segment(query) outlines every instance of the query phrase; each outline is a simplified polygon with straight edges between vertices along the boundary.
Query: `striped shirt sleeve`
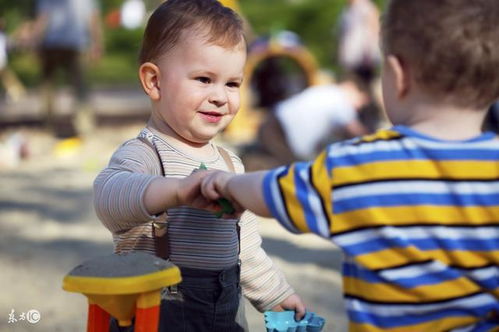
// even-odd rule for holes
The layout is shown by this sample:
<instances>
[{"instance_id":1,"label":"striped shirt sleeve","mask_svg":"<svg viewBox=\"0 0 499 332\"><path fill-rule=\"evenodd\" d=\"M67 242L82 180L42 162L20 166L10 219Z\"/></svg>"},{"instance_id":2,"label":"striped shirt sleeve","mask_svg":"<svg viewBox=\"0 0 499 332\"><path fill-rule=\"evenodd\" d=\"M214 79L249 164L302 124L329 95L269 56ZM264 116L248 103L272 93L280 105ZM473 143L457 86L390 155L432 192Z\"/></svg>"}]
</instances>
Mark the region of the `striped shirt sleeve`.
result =
<instances>
[{"instance_id":1,"label":"striped shirt sleeve","mask_svg":"<svg viewBox=\"0 0 499 332\"><path fill-rule=\"evenodd\" d=\"M327 151L324 151L317 159L312 162L301 162L295 163L289 166L278 168L271 171L264 177L263 185L264 199L273 216L289 231L295 233L314 233L322 237L330 239L331 231L330 221L332 216L331 195L331 182L327 165Z\"/></svg>"},{"instance_id":2,"label":"striped shirt sleeve","mask_svg":"<svg viewBox=\"0 0 499 332\"><path fill-rule=\"evenodd\" d=\"M146 188L154 179L159 177L159 160L147 145L139 141L134 139L123 144L113 155L108 166L98 175L94 182L94 207L99 218L108 229L113 233L120 233L145 223L155 218L146 211L143 200Z\"/></svg>"}]
</instances>

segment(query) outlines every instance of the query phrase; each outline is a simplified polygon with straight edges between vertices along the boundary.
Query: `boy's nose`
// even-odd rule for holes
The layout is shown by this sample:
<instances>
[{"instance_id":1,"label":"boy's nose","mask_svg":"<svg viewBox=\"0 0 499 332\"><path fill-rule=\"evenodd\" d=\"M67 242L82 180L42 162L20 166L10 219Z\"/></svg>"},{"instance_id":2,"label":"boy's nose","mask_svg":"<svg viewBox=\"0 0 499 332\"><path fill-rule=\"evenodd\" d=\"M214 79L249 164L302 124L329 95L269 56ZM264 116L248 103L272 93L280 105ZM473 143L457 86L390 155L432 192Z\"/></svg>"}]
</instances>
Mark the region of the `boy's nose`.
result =
<instances>
[{"instance_id":1,"label":"boy's nose","mask_svg":"<svg viewBox=\"0 0 499 332\"><path fill-rule=\"evenodd\" d=\"M214 104L219 107L224 105L227 101L227 95L223 87L214 87L211 92L209 96L209 102Z\"/></svg>"}]
</instances>

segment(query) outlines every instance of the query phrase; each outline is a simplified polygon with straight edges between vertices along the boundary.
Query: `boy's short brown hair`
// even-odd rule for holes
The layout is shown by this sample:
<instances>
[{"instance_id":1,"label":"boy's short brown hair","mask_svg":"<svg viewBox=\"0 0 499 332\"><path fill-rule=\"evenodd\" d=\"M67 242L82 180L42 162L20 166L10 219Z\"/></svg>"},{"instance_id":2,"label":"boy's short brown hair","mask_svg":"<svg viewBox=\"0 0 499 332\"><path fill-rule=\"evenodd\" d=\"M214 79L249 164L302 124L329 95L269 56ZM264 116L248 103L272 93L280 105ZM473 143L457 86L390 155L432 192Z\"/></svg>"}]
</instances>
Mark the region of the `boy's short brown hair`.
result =
<instances>
[{"instance_id":1,"label":"boy's short brown hair","mask_svg":"<svg viewBox=\"0 0 499 332\"><path fill-rule=\"evenodd\" d=\"M155 61L176 45L183 31L189 29L204 28L208 28L207 38L207 42L216 44L225 47L235 47L244 40L242 19L232 10L224 6L216 0L167 0L158 7L153 13L149 19L145 30L139 57L140 64L150 61Z\"/></svg>"},{"instance_id":2,"label":"boy's short brown hair","mask_svg":"<svg viewBox=\"0 0 499 332\"><path fill-rule=\"evenodd\" d=\"M458 106L480 108L488 107L491 103L499 98L499 0L390 0L383 22L383 47L385 55L392 54L399 57L403 63L407 63L416 82L427 92L439 98L444 98Z\"/></svg>"}]
</instances>

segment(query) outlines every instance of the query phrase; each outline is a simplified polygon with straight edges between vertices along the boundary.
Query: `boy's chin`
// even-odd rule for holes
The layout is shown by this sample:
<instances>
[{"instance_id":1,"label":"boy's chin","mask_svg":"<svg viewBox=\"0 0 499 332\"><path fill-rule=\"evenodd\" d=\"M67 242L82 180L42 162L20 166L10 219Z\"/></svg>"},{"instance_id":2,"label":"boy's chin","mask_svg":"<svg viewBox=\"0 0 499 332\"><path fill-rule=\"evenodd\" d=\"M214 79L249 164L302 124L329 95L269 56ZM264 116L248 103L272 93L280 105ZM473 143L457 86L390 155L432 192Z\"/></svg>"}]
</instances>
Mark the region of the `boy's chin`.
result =
<instances>
[{"instance_id":1,"label":"boy's chin","mask_svg":"<svg viewBox=\"0 0 499 332\"><path fill-rule=\"evenodd\" d=\"M200 145L209 143L212 140L221 132L224 130L225 126L221 128L203 128L204 130L193 131L187 132L182 135L183 139L193 144Z\"/></svg>"},{"instance_id":2,"label":"boy's chin","mask_svg":"<svg viewBox=\"0 0 499 332\"><path fill-rule=\"evenodd\" d=\"M194 137L191 137L187 139L186 140L196 145L202 145L210 143L210 142L218 133L218 132L214 134L210 134L198 135Z\"/></svg>"}]
</instances>

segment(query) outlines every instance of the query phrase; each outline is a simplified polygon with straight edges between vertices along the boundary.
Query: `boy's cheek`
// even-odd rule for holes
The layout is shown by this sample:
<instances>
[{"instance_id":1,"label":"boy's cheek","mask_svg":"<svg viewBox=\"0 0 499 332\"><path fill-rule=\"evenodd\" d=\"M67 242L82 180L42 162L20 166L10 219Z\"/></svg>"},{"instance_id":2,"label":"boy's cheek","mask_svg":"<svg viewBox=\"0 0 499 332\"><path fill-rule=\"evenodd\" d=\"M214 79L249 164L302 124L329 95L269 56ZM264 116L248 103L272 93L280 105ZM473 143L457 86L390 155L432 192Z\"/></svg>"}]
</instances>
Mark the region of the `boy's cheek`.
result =
<instances>
[{"instance_id":1,"label":"boy's cheek","mask_svg":"<svg viewBox=\"0 0 499 332\"><path fill-rule=\"evenodd\" d=\"M232 101L231 102L231 108L230 110L232 114L237 114L241 106L241 97L240 92L237 92L233 97Z\"/></svg>"}]
</instances>

